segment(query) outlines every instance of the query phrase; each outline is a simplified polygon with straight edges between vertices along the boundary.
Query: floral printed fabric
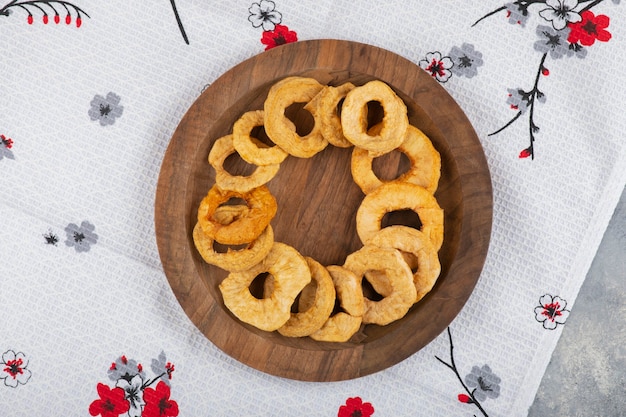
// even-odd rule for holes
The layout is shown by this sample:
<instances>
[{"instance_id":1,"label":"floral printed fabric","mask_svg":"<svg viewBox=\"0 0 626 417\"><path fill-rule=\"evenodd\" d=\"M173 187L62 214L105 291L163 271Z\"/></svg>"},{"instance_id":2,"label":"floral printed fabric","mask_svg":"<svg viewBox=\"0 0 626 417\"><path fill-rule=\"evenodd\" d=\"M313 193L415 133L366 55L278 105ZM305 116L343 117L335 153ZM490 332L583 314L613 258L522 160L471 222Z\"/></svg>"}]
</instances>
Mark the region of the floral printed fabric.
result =
<instances>
[{"instance_id":1,"label":"floral printed fabric","mask_svg":"<svg viewBox=\"0 0 626 417\"><path fill-rule=\"evenodd\" d=\"M624 180L626 122L617 103L626 102L623 55L619 49L624 30L624 5L616 1L500 1L460 5L456 0L382 3L258 0L210 5L184 1L133 2L42 1L0 0L0 28L4 34L0 110L0 283L0 344L0 397L0 416L263 415L299 415L308 404L326 416L408 415L495 416L524 415L556 340L568 322L575 295L597 246ZM355 40L392 50L420 67L454 97L470 119L485 150L492 175L496 208L489 255L476 290L449 330L400 364L375 375L328 384L293 383L250 369L219 351L191 322L169 288L154 239L154 196L163 157L174 131L204 87L248 57L273 49L278 56L285 44L319 38ZM247 91L246 80L232 87Z\"/></svg>"},{"instance_id":2,"label":"floral printed fabric","mask_svg":"<svg viewBox=\"0 0 626 417\"><path fill-rule=\"evenodd\" d=\"M2 354L2 359L0 363L0 378L4 383L5 386L15 388L19 385L23 385L27 383L31 377L31 372L28 368L29 360L22 352L16 352L12 350L8 350Z\"/></svg>"},{"instance_id":3,"label":"floral printed fabric","mask_svg":"<svg viewBox=\"0 0 626 417\"><path fill-rule=\"evenodd\" d=\"M537 25L535 31L538 39L533 44L534 50L542 54L535 78L534 84L531 89L517 87L508 89L508 96L507 103L516 113L512 119L490 135L498 134L513 124L529 109L528 117L530 144L519 152L519 158L529 158L533 160L535 156L535 144L540 128L536 121L534 116L537 110L537 103L546 103L546 95L540 90L539 85L541 76L548 76L550 72L547 66L547 58L555 60L572 57L582 59L587 57L588 48L597 42L608 42L612 36L607 29L611 20L606 14L595 15L592 9L603 3L603 0L589 1L567 0L552 0L540 1L519 0L506 4L478 20L475 24L502 10L506 11L509 23L525 27L531 14L534 10L544 21ZM613 0L614 4L619 4L619 0Z\"/></svg>"},{"instance_id":4,"label":"floral printed fabric","mask_svg":"<svg viewBox=\"0 0 626 417\"><path fill-rule=\"evenodd\" d=\"M98 383L96 388L99 398L89 404L89 412L91 416L114 417L125 415L132 417L176 417L179 413L178 403L170 398L171 392L170 380L174 371L174 365L166 359L165 353L162 352L157 358L152 360L150 367L155 377L149 378L141 363L133 359L129 359L125 356L121 356L112 363L108 371L109 379L115 383L114 388L103 383Z\"/></svg>"}]
</instances>

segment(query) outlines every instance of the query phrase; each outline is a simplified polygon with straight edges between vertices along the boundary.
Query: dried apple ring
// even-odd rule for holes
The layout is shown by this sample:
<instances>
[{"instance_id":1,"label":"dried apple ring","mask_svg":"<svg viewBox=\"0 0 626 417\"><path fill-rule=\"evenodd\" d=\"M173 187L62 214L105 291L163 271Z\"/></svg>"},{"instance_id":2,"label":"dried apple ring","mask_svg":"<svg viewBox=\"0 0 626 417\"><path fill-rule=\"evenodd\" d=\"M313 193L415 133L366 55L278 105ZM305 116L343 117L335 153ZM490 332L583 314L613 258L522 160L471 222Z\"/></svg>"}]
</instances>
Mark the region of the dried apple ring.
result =
<instances>
[{"instance_id":1,"label":"dried apple ring","mask_svg":"<svg viewBox=\"0 0 626 417\"><path fill-rule=\"evenodd\" d=\"M264 122L265 130L270 139L281 148L291 155L302 158L309 158L322 150L329 144L321 133L319 120L315 120L315 124L310 132L303 136L299 135L294 124L285 114L285 110L290 106L297 103L308 103L325 87L315 79L304 77L288 77L272 85L264 103Z\"/></svg>"},{"instance_id":2,"label":"dried apple ring","mask_svg":"<svg viewBox=\"0 0 626 417\"><path fill-rule=\"evenodd\" d=\"M213 219L219 223L225 225L231 224L232 223L239 218L247 216L249 212L249 209L247 205L240 204L238 205L227 205L219 206L215 211L213 215Z\"/></svg>"},{"instance_id":3,"label":"dried apple ring","mask_svg":"<svg viewBox=\"0 0 626 417\"><path fill-rule=\"evenodd\" d=\"M381 222L385 214L390 212L408 209L416 213L419 217L421 224L420 230L428 237L437 251L441 248L443 242L444 226L444 214L435 197L423 187L410 183L396 181L381 185L373 191L365 196L357 211L356 218L356 225L357 233L364 245L382 228Z\"/></svg>"},{"instance_id":4,"label":"dried apple ring","mask_svg":"<svg viewBox=\"0 0 626 417\"><path fill-rule=\"evenodd\" d=\"M198 209L198 221L204 233L211 238L220 243L227 245L235 245L244 244L254 241L267 226L275 215L277 210L276 200L265 185L255 188L248 192L243 193L229 190L223 190L215 184L211 188L201 202ZM249 209L247 216L238 218L230 224L225 225L215 220L213 216L216 209L224 203L228 202L232 198L238 198L244 200Z\"/></svg>"},{"instance_id":5,"label":"dried apple ring","mask_svg":"<svg viewBox=\"0 0 626 417\"><path fill-rule=\"evenodd\" d=\"M268 146L250 135L254 128L264 126L264 114L263 110L253 110L245 113L233 124L233 145L243 160L251 164L261 166L279 164L289 155L285 151L278 146Z\"/></svg>"},{"instance_id":6,"label":"dried apple ring","mask_svg":"<svg viewBox=\"0 0 626 417\"><path fill-rule=\"evenodd\" d=\"M359 330L362 322L362 317L365 311L365 303L361 283L361 279L351 271L341 266L335 265L331 265L326 267L332 278L336 293L336 297L342 310L330 316L320 329L309 335L313 339L318 341L337 342L346 342Z\"/></svg>"},{"instance_id":7,"label":"dried apple ring","mask_svg":"<svg viewBox=\"0 0 626 417\"><path fill-rule=\"evenodd\" d=\"M388 85L378 80L374 80L353 89L347 94L343 103L341 115L341 123L345 137L356 146L367 150L377 155L382 155L398 147L402 142L409 124L406 105ZM380 132L373 135L368 132L368 102L379 102L384 112Z\"/></svg>"},{"instance_id":8,"label":"dried apple ring","mask_svg":"<svg viewBox=\"0 0 626 417\"><path fill-rule=\"evenodd\" d=\"M219 288L226 306L239 320L266 331L274 331L284 325L291 317L291 306L298 295L311 280L310 270L304 257L295 248L279 242L275 242L268 254L261 262L244 271L232 272L220 283ZM249 287L256 277L265 272L269 273L273 280L273 289L269 295L261 299L256 298L250 291Z\"/></svg>"},{"instance_id":9,"label":"dried apple ring","mask_svg":"<svg viewBox=\"0 0 626 417\"><path fill-rule=\"evenodd\" d=\"M321 328L329 317L334 307L336 294L331 276L325 267L310 257L305 257L311 273L311 282L304 288L300 294L297 313L292 313L288 321L277 330L281 335L289 337L302 337L307 336Z\"/></svg>"},{"instance_id":10,"label":"dried apple ring","mask_svg":"<svg viewBox=\"0 0 626 417\"><path fill-rule=\"evenodd\" d=\"M366 245L357 251L347 256L344 267L350 270L358 277L367 279L366 272L373 271L381 272L389 282L392 291L379 301L373 301L364 296L365 310L363 317L363 324L371 324L385 325L404 317L413 304L416 297L416 290L413 284L412 273L399 251L391 248Z\"/></svg>"},{"instance_id":11,"label":"dried apple ring","mask_svg":"<svg viewBox=\"0 0 626 417\"><path fill-rule=\"evenodd\" d=\"M395 181L408 182L422 186L432 193L436 191L441 174L441 158L439 152L435 149L430 140L421 130L409 124L404 140L396 149L406 155L411 165L408 171L399 176ZM389 182L379 179L373 171L372 166L375 155L364 149L355 146L352 154L351 163L352 178L366 195L384 183Z\"/></svg>"},{"instance_id":12,"label":"dried apple ring","mask_svg":"<svg viewBox=\"0 0 626 417\"><path fill-rule=\"evenodd\" d=\"M311 103L315 102L315 105L310 106L310 110L316 119L320 121L322 135L331 145L342 148L347 148L354 145L344 137L340 116L338 111L341 101L344 99L348 92L355 88L354 84L347 82L337 86L326 86Z\"/></svg>"},{"instance_id":13,"label":"dried apple ring","mask_svg":"<svg viewBox=\"0 0 626 417\"><path fill-rule=\"evenodd\" d=\"M213 145L208 157L209 164L216 170L216 183L221 189L234 191L244 193L267 183L276 175L280 168L280 164L276 164L257 166L250 176L232 175L224 169L223 165L225 160L231 155L237 152L233 144L233 135L227 135L216 140Z\"/></svg>"},{"instance_id":14,"label":"dried apple ring","mask_svg":"<svg viewBox=\"0 0 626 417\"><path fill-rule=\"evenodd\" d=\"M197 222L193 230L193 239L195 246L205 262L228 271L237 271L246 270L262 261L267 255L271 249L274 243L274 237L273 230L269 224L257 239L251 242L242 249L234 250L230 248L224 253L214 251L214 240L206 235Z\"/></svg>"},{"instance_id":15,"label":"dried apple ring","mask_svg":"<svg viewBox=\"0 0 626 417\"><path fill-rule=\"evenodd\" d=\"M420 301L427 293L431 291L439 276L441 271L441 265L438 257L438 253L428 238L421 232L410 227L397 225L384 228L374 235L367 244L382 247L389 247L400 250L403 255L406 253L411 254L417 261L416 271L413 274L413 282L417 292L415 302ZM378 272L366 273L368 280L376 291L383 296L389 295L391 288L387 285L388 281L380 279ZM378 282L383 280L383 284Z\"/></svg>"}]
</instances>

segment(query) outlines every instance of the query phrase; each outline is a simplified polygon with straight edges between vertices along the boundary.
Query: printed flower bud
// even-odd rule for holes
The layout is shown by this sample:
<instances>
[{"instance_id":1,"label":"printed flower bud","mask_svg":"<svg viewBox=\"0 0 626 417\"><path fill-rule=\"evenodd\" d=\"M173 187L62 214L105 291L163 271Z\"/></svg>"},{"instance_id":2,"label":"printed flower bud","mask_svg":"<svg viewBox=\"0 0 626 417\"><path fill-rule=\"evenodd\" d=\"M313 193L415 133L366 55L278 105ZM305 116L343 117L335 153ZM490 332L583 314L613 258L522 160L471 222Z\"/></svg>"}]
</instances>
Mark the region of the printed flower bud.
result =
<instances>
[{"instance_id":1,"label":"printed flower bud","mask_svg":"<svg viewBox=\"0 0 626 417\"><path fill-rule=\"evenodd\" d=\"M469 404L473 403L473 401L468 395L464 394L459 394L458 396L458 400L463 403Z\"/></svg>"},{"instance_id":2,"label":"printed flower bud","mask_svg":"<svg viewBox=\"0 0 626 417\"><path fill-rule=\"evenodd\" d=\"M526 148L520 152L519 157L520 159L529 157L532 154L530 148Z\"/></svg>"}]
</instances>

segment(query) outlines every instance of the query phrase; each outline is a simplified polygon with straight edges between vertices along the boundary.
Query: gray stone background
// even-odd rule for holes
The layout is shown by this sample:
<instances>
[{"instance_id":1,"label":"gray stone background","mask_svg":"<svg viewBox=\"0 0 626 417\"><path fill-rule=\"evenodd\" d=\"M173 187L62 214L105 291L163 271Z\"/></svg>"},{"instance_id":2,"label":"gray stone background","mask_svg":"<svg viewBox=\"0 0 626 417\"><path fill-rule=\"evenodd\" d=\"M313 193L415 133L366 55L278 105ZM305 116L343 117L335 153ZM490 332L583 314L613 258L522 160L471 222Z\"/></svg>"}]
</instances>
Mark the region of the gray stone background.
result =
<instances>
[{"instance_id":1,"label":"gray stone background","mask_svg":"<svg viewBox=\"0 0 626 417\"><path fill-rule=\"evenodd\" d=\"M583 285L564 326L562 334L543 379L533 405L529 409L528 417L611 417L626 416L626 208L626 193L625 189Z\"/></svg>"}]
</instances>

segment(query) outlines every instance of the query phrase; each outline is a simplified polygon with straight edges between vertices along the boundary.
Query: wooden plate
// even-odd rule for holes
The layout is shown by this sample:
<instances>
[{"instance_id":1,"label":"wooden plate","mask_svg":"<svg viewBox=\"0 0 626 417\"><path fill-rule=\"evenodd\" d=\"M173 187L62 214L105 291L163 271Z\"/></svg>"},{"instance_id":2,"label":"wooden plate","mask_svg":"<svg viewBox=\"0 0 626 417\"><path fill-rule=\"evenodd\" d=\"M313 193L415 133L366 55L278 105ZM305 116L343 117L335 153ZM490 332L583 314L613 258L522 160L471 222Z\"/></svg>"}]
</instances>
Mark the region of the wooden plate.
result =
<instances>
[{"instance_id":1,"label":"wooden plate","mask_svg":"<svg viewBox=\"0 0 626 417\"><path fill-rule=\"evenodd\" d=\"M335 381L355 378L376 372L398 363L422 348L442 332L460 311L473 290L481 272L488 248L492 218L492 191L490 177L482 147L467 117L450 95L429 75L413 63L391 52L365 44L334 40L312 40L283 45L249 59L225 73L205 90L184 116L173 136L164 157L157 188L155 214L157 242L165 273L176 297L190 319L213 344L238 361L275 376L308 381ZM278 334L260 331L237 320L224 306L218 286L227 273L204 263L193 245L192 234L200 201L214 183L214 172L206 158L215 139L231 132L234 121L246 110L260 109L270 86L278 80L291 75L314 77L323 83L334 85L349 81L358 85L377 78L390 85L407 103L410 122L427 134L442 155L442 175L436 197L445 211L445 240L440 252L442 273L434 289L402 319L384 327L368 325L348 343L320 343L308 338L285 338ZM310 159L287 158L281 165L279 173L268 185L278 203L278 213L272 222L276 240L288 244L325 265L342 264L346 256L362 246L355 229L355 214L363 196L350 175L350 150L330 147ZM407 169L407 163L399 151L376 160L375 169L382 177L390 178ZM405 223L417 220L400 211L387 217L387 223ZM236 160L228 169L239 169Z\"/></svg>"}]
</instances>

